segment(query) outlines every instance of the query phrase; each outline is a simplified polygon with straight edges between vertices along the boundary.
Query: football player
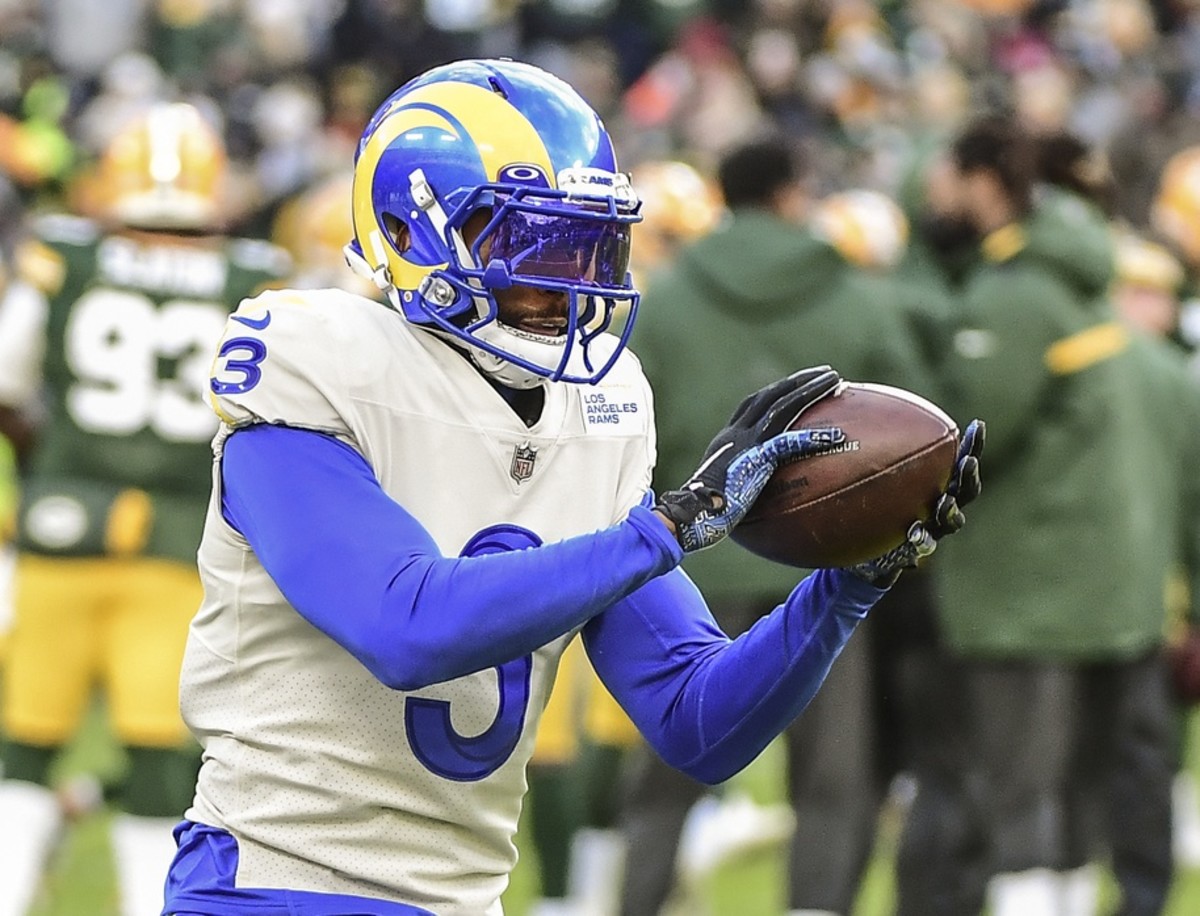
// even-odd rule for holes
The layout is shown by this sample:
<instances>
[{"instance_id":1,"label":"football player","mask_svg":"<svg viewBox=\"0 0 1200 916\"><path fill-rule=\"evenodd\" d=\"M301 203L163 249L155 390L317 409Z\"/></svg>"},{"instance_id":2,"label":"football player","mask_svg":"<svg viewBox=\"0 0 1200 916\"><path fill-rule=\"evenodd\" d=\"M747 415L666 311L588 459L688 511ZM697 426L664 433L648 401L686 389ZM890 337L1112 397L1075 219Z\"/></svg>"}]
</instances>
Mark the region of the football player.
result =
<instances>
[{"instance_id":1,"label":"football player","mask_svg":"<svg viewBox=\"0 0 1200 916\"><path fill-rule=\"evenodd\" d=\"M17 525L18 562L16 606L3 683L4 781L0 783L0 824L23 826L0 834L0 911L20 914L33 896L62 816L47 782L55 753L73 737L96 686L103 687L113 731L129 757L129 775L112 835L123 913L144 916L162 906L162 875L174 851L170 830L189 801L199 759L178 711L178 675L189 621L201 601L194 559L211 482L211 440L218 425L204 398L212 350L234 305L287 273L286 256L270 245L220 236L225 151L217 134L191 105L156 105L117 133L97 166L97 221L59 214L40 219L23 260L40 285L15 284L4 304L6 320L0 340L0 431L24 443L18 409L43 397L48 415L29 452Z\"/></svg>"},{"instance_id":2,"label":"football player","mask_svg":"<svg viewBox=\"0 0 1200 916\"><path fill-rule=\"evenodd\" d=\"M1134 567L1146 575L1148 609L1167 612L1167 653L1172 675L1172 724L1157 730L1142 727L1138 732L1137 758L1157 766L1121 769L1122 782L1137 792L1146 809L1164 811L1166 791L1166 781L1171 780L1170 849L1161 835L1151 838L1140 832L1132 838L1112 832L1114 874L1123 885L1139 885L1127 898L1152 886L1156 900L1166 899L1177 869L1200 866L1200 803L1186 752L1192 709L1200 696L1193 672L1200 671L1200 540L1195 532L1200 524L1200 492L1192 469L1200 452L1200 427L1195 420L1200 402L1194 371L1189 371L1187 351L1174 342L1186 278L1185 266L1167 247L1126 229L1115 232L1116 273L1110 293L1118 315L1132 331L1130 343L1140 385L1138 403L1158 446L1152 456L1143 456L1140 472L1155 503L1142 539L1155 545L1146 555L1156 561ZM1110 790L1115 797L1132 797L1131 789ZM1177 422L1182 411L1191 409L1192 422Z\"/></svg>"},{"instance_id":3,"label":"football player","mask_svg":"<svg viewBox=\"0 0 1200 916\"><path fill-rule=\"evenodd\" d=\"M748 397L684 487L656 496L648 491L654 446L651 394L624 337L603 333L619 303L638 308L625 266L638 204L599 118L569 85L536 68L508 60L452 62L416 77L386 100L365 129L356 157L350 260L376 283L389 305L333 290L272 292L245 302L226 324L209 387L223 427L214 440L218 471L198 557L206 598L191 626L180 687L184 716L205 751L193 805L176 831L179 848L167 878L166 914L321 913L497 916L516 854L513 843L536 726L564 646L578 633L602 680L663 757L701 780L718 783L748 763L811 696L855 626L896 575L961 521L959 506L977 492L979 435L970 436L940 512L888 555L855 570L819 570L745 637L731 642L715 626L698 592L677 568L684 554L716 543L737 523L777 463L827 449L840 430L784 430L803 409L837 387L837 372L823 367L796 373Z\"/></svg>"}]
</instances>

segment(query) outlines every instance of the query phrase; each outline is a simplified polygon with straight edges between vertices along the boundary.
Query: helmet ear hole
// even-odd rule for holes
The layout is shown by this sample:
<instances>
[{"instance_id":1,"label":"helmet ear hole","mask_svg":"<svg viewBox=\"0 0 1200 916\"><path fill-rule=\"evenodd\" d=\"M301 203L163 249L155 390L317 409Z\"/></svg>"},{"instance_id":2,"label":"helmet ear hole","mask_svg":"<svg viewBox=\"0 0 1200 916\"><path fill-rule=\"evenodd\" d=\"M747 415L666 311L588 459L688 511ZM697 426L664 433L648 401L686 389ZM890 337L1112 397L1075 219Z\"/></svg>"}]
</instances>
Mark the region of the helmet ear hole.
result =
<instances>
[{"instance_id":1,"label":"helmet ear hole","mask_svg":"<svg viewBox=\"0 0 1200 916\"><path fill-rule=\"evenodd\" d=\"M493 209L489 207L478 207L472 212L463 224L461 232L464 241L469 247L476 240L486 227L493 214Z\"/></svg>"},{"instance_id":2,"label":"helmet ear hole","mask_svg":"<svg viewBox=\"0 0 1200 916\"><path fill-rule=\"evenodd\" d=\"M404 254L409 249L411 242L409 226L393 214L384 212L382 216L382 224L392 244L399 253Z\"/></svg>"}]
</instances>

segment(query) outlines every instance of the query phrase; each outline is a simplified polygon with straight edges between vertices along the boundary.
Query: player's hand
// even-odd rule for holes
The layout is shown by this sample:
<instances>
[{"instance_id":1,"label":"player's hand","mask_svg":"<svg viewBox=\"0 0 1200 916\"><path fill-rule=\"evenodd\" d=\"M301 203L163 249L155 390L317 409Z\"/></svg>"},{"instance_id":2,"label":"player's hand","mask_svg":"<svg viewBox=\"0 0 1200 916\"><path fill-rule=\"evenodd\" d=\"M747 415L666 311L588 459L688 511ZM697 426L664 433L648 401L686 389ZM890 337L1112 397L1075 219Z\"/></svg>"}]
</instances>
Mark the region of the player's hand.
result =
<instances>
[{"instance_id":1,"label":"player's hand","mask_svg":"<svg viewBox=\"0 0 1200 916\"><path fill-rule=\"evenodd\" d=\"M962 508L976 498L982 490L979 461L985 443L985 424L979 418L971 421L960 438L955 467L948 485L939 499L930 522L915 521L910 527L904 542L881 556L849 568L851 572L876 585L887 587L893 584L904 569L916 567L920 560L933 553L939 540L958 531L966 521Z\"/></svg>"},{"instance_id":2,"label":"player's hand","mask_svg":"<svg viewBox=\"0 0 1200 916\"><path fill-rule=\"evenodd\" d=\"M827 365L803 370L756 391L741 402L727 425L712 440L699 467L681 488L663 493L654 508L674 526L674 533L686 553L712 546L725 537L744 516L776 468L782 462L822 451L842 440L844 433L836 428L788 431L789 426L801 412L835 390L842 378Z\"/></svg>"}]
</instances>

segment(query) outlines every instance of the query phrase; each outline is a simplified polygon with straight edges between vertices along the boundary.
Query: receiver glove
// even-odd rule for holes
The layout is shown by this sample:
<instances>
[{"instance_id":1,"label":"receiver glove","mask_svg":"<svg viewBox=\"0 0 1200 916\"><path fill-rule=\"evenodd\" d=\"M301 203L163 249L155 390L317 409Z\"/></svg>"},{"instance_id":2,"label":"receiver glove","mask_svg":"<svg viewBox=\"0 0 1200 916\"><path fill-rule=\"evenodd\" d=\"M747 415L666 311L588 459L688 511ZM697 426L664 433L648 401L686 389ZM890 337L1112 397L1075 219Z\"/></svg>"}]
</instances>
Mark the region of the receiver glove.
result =
<instances>
[{"instance_id":1,"label":"receiver glove","mask_svg":"<svg viewBox=\"0 0 1200 916\"><path fill-rule=\"evenodd\" d=\"M788 426L806 409L835 390L841 381L839 374L826 365L799 371L744 398L727 425L715 436L705 452L702 463L681 488L663 493L654 507L674 523L677 538L685 553L716 545L742 519L780 463L829 449L844 438L844 432L835 428L788 430Z\"/></svg>"}]
</instances>

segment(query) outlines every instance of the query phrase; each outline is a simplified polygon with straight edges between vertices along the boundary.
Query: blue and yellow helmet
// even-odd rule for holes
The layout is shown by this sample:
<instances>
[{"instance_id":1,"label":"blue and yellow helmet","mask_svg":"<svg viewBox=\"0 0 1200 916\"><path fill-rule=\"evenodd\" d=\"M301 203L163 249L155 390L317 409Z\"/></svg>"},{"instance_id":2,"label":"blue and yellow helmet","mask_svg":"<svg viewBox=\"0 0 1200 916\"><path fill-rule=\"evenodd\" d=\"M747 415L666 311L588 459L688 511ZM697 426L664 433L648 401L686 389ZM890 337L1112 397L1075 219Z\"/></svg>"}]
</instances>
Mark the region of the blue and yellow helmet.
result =
<instances>
[{"instance_id":1,"label":"blue and yellow helmet","mask_svg":"<svg viewBox=\"0 0 1200 916\"><path fill-rule=\"evenodd\" d=\"M382 104L364 131L357 151L352 195L354 238L347 248L348 259L359 272L370 276L407 320L464 343L483 370L507 385L527 388L545 379L584 383L597 382L615 362L634 322L628 320L616 346L593 347L617 311L636 313L638 296L628 273L630 226L639 219L639 204L626 176L619 171L611 139L594 110L567 83L538 68L509 60L469 60L437 67L404 85ZM555 338L528 334L500 323L494 291L516 285L565 292L570 305L566 333ZM491 216L468 248L461 231L466 221L480 210Z\"/></svg>"}]
</instances>

